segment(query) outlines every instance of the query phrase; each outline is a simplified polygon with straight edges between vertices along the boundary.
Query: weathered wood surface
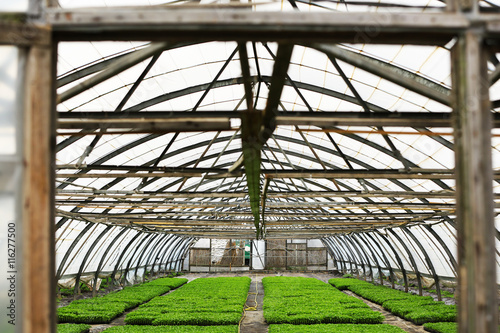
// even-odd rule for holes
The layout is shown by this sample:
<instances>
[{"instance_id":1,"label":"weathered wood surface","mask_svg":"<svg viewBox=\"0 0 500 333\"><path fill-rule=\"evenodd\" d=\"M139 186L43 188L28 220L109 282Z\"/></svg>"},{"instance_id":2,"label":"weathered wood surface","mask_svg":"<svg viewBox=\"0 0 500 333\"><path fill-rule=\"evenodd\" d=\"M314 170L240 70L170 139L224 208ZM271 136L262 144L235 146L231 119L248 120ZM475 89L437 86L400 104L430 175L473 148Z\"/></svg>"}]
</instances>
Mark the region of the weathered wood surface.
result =
<instances>
[{"instance_id":1,"label":"weathered wood surface","mask_svg":"<svg viewBox=\"0 0 500 333\"><path fill-rule=\"evenodd\" d=\"M22 332L33 333L55 332L55 287L54 274L55 270L54 231L54 153L55 135L53 117L53 86L55 75L54 69L53 49L49 47L41 47L35 46L23 52L21 56L26 59L24 93L24 121L23 128L24 132L23 163L24 163L22 197L22 295L19 299L22 306L22 317L18 318L18 323L22 328Z\"/></svg>"},{"instance_id":2,"label":"weathered wood surface","mask_svg":"<svg viewBox=\"0 0 500 333\"><path fill-rule=\"evenodd\" d=\"M23 23L0 20L0 45L5 45L28 46L34 45L39 46L47 46L51 45L51 40L52 32L50 26L43 26L30 23Z\"/></svg>"},{"instance_id":3,"label":"weathered wood surface","mask_svg":"<svg viewBox=\"0 0 500 333\"><path fill-rule=\"evenodd\" d=\"M493 213L493 179L491 149L491 118L488 92L489 84L486 65L487 55L483 47L483 39L480 30L465 33L459 37L452 51L453 92L455 123L455 149L458 239L459 323L459 332L492 333L497 331L498 316L495 251L495 231Z\"/></svg>"}]
</instances>

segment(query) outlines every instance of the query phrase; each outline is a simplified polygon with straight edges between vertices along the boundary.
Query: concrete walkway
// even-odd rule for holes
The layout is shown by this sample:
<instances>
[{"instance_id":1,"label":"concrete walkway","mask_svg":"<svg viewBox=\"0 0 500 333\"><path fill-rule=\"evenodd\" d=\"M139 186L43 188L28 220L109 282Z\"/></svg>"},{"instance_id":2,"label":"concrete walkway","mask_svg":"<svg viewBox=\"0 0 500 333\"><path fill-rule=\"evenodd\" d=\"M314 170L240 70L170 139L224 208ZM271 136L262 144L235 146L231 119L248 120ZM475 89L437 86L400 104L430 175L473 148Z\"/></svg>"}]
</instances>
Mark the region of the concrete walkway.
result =
<instances>
[{"instance_id":1,"label":"concrete walkway","mask_svg":"<svg viewBox=\"0 0 500 333\"><path fill-rule=\"evenodd\" d=\"M244 317L240 325L240 333L268 333L268 326L264 319L262 306L263 304L264 292L262 282L262 276L249 276L252 278L252 282L249 291L248 297L245 306L246 309Z\"/></svg>"}]
</instances>

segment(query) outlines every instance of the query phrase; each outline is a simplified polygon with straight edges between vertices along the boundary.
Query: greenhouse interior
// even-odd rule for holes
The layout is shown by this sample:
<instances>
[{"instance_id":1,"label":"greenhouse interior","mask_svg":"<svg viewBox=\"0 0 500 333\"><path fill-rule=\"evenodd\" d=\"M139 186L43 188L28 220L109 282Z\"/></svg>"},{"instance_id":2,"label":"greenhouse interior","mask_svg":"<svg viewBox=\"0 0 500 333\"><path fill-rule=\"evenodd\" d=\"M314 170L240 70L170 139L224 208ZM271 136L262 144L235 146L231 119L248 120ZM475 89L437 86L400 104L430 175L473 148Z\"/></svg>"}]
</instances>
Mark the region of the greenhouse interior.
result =
<instances>
[{"instance_id":1,"label":"greenhouse interior","mask_svg":"<svg viewBox=\"0 0 500 333\"><path fill-rule=\"evenodd\" d=\"M0 332L81 332L342 333L423 332L498 333L500 305L500 68L500 0L88 0L21 0L0 2L0 205L3 215L0 246L3 253L0 304L3 310Z\"/></svg>"}]
</instances>

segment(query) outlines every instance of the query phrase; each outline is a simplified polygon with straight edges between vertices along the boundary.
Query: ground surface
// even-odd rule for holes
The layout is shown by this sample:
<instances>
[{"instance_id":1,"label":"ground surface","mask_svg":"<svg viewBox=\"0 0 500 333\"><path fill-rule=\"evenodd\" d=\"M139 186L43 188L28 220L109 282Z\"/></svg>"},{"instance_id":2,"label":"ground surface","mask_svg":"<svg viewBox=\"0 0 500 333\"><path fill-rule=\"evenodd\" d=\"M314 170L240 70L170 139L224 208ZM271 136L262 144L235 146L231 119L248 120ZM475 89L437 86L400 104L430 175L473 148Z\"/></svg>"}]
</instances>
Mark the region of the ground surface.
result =
<instances>
[{"instance_id":1,"label":"ground surface","mask_svg":"<svg viewBox=\"0 0 500 333\"><path fill-rule=\"evenodd\" d=\"M207 273L189 273L182 276L182 278L186 278L190 281L201 277L230 276L249 276L252 280L246 304L244 316L240 324L240 333L266 333L268 330L268 326L264 319L262 307L264 294L262 283L262 278L266 276L290 276L313 277L327 283L329 279L341 276L325 272L277 272L269 273L251 272L247 272ZM376 304L362 298L347 290L346 293L354 297L360 298L374 310L380 312L385 317L384 324L388 324L399 327L406 332L413 333L421 333L425 332L422 326L416 325L410 322L400 318L383 309L382 306ZM93 325L89 333L99 333L109 327L114 326L124 325L124 321L125 315L136 309L131 309L121 316L116 318L109 324ZM69 298L61 300L60 305L66 305L74 298L70 297ZM455 299L443 299L449 304L453 304ZM434 294L424 292L424 295L437 296ZM78 297L91 297L91 294Z\"/></svg>"}]
</instances>

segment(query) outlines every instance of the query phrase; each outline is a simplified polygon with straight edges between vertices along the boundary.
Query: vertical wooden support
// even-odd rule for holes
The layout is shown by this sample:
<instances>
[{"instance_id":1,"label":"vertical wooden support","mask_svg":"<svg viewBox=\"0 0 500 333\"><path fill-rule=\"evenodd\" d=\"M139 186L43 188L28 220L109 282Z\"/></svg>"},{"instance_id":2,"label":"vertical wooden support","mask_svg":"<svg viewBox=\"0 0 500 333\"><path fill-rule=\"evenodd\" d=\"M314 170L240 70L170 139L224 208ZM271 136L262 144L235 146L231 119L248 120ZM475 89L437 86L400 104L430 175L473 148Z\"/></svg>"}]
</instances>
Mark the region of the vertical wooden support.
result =
<instances>
[{"instance_id":1,"label":"vertical wooden support","mask_svg":"<svg viewBox=\"0 0 500 333\"><path fill-rule=\"evenodd\" d=\"M497 298L495 250L495 232L493 214L491 142L491 117L488 90L489 86L486 63L487 55L483 47L481 29L477 28L468 31L458 37L457 42L452 51L453 100L454 126L458 237L459 325L459 332L492 333L497 331Z\"/></svg>"},{"instance_id":2,"label":"vertical wooden support","mask_svg":"<svg viewBox=\"0 0 500 333\"><path fill-rule=\"evenodd\" d=\"M24 122L23 126L24 136L23 158L22 219L22 262L20 274L22 281L20 300L20 316L18 320L22 332L31 333L55 332L55 284L54 216L54 149L55 145L54 116L54 93L55 63L54 58L55 48L48 46L34 46L21 52L21 56L25 58L24 92L23 112Z\"/></svg>"}]
</instances>

